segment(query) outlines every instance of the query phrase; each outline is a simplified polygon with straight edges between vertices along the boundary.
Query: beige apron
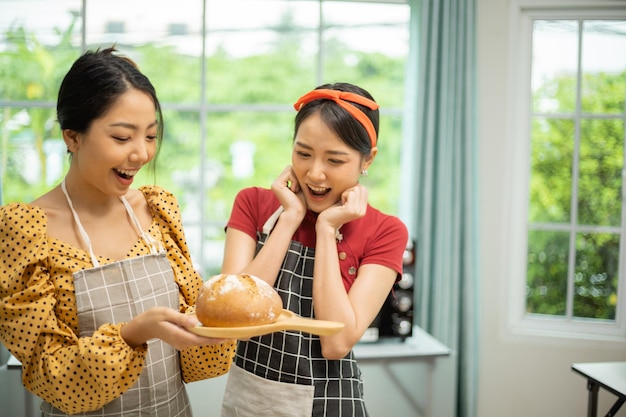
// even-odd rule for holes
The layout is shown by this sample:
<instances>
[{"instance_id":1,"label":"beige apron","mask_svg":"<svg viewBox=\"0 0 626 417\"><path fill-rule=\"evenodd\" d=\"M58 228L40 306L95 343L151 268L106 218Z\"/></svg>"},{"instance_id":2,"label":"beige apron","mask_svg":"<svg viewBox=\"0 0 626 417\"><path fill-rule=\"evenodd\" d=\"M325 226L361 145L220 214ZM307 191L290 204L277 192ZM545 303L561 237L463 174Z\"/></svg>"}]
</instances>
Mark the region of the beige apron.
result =
<instances>
[{"instance_id":1,"label":"beige apron","mask_svg":"<svg viewBox=\"0 0 626 417\"><path fill-rule=\"evenodd\" d=\"M284 331L251 338L246 341L239 341L235 360L229 372L222 408L221 417L367 417L363 396L363 385L361 373L352 352L340 360L327 360L322 355L319 337L308 333L293 331ZM313 269L315 250L293 240L285 257L274 287L281 296L284 307L306 318L314 318L312 302ZM264 244L281 212L280 208L267 221L258 237L257 250Z\"/></svg>"},{"instance_id":2,"label":"beige apron","mask_svg":"<svg viewBox=\"0 0 626 417\"><path fill-rule=\"evenodd\" d=\"M231 366L228 377L222 408L221 417L311 417L314 392L314 387L310 385L289 384L270 380L257 376L236 366ZM242 397L241 393L246 393Z\"/></svg>"},{"instance_id":3,"label":"beige apron","mask_svg":"<svg viewBox=\"0 0 626 417\"><path fill-rule=\"evenodd\" d=\"M179 290L166 254L160 243L147 233L143 231L139 222L125 198L121 198L130 218L144 241L150 248L151 254L132 258L101 266L92 250L91 243L73 207L63 181L62 186L82 238L88 248L94 268L79 271L74 274L74 282L79 324L79 337L88 337L103 324L127 322L140 313L154 306L162 306L179 309ZM191 409L185 388L182 381L178 351L172 346L158 339L148 340L148 351L143 370L136 384L118 398L107 404L100 410L79 414L79 416L192 417ZM67 415L43 401L42 408L44 417L54 417Z\"/></svg>"}]
</instances>

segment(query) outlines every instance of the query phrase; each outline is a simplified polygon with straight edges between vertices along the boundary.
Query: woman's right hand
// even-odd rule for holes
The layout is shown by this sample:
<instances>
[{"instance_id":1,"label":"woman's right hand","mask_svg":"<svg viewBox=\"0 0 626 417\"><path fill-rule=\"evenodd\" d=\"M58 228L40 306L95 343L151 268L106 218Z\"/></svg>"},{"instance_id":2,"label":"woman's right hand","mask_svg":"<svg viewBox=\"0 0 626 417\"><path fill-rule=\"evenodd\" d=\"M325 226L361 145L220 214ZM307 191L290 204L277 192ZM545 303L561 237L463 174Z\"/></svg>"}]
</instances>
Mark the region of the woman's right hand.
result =
<instances>
[{"instance_id":1,"label":"woman's right hand","mask_svg":"<svg viewBox=\"0 0 626 417\"><path fill-rule=\"evenodd\" d=\"M283 214L280 217L294 215L295 220L299 222L303 219L306 212L306 203L299 184L291 166L287 166L272 183L271 188L272 190L279 200L284 210Z\"/></svg>"},{"instance_id":2,"label":"woman's right hand","mask_svg":"<svg viewBox=\"0 0 626 417\"><path fill-rule=\"evenodd\" d=\"M199 336L186 329L197 326L198 321L195 315L181 313L173 309L164 307L153 307L138 315L129 322L122 326L120 332L122 337L128 345L134 348L138 347L152 339L159 339L173 346L179 350L189 347L223 343L226 339L218 339Z\"/></svg>"}]
</instances>

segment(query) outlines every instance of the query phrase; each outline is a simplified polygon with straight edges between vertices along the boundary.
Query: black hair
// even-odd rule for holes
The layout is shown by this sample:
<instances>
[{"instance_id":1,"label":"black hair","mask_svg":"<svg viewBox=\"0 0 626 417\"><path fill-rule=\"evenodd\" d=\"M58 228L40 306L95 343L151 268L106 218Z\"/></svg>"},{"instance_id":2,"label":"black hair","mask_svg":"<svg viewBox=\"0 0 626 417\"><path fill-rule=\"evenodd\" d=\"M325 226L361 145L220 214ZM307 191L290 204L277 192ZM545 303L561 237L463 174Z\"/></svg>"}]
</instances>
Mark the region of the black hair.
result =
<instances>
[{"instance_id":1,"label":"black hair","mask_svg":"<svg viewBox=\"0 0 626 417\"><path fill-rule=\"evenodd\" d=\"M372 147L372 142L364 126L347 111L332 100L328 99L317 99L303 105L296 115L295 120L294 140L299 127L303 121L319 110L323 122L332 130L350 147L360 152L363 156L367 156L371 153ZM320 85L315 89L326 89L354 93L375 101L369 92L355 85L349 83L341 82L340 83L326 84ZM350 105L353 105L362 111L371 121L373 125L377 136L379 131L379 109L372 110L362 105L350 102Z\"/></svg>"},{"instance_id":2,"label":"black hair","mask_svg":"<svg viewBox=\"0 0 626 417\"><path fill-rule=\"evenodd\" d=\"M57 104L57 117L61 130L68 129L81 133L86 133L90 127L92 122L105 114L120 96L131 89L142 91L150 97L154 103L157 117L157 154L163 135L163 118L160 104L154 87L150 81L139 69L135 62L129 58L119 55L117 49L113 46L106 49L86 52L75 61L63 80L59 90Z\"/></svg>"}]
</instances>

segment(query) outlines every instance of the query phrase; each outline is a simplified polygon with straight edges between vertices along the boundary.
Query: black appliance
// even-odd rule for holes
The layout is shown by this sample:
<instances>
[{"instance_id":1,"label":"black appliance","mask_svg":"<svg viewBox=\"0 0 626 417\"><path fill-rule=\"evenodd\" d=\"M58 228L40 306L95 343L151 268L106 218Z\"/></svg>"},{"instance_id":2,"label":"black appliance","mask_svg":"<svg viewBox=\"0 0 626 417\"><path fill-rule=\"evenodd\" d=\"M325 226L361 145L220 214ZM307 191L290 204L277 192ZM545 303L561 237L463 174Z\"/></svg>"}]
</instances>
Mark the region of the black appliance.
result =
<instances>
[{"instance_id":1,"label":"black appliance","mask_svg":"<svg viewBox=\"0 0 626 417\"><path fill-rule=\"evenodd\" d=\"M403 273L402 277L393 287L379 313L361 339L360 342L375 342L385 339L396 338L403 341L407 338L412 336L413 324L414 302L414 294L416 271L416 263L415 242L410 240L405 250L403 258Z\"/></svg>"}]
</instances>

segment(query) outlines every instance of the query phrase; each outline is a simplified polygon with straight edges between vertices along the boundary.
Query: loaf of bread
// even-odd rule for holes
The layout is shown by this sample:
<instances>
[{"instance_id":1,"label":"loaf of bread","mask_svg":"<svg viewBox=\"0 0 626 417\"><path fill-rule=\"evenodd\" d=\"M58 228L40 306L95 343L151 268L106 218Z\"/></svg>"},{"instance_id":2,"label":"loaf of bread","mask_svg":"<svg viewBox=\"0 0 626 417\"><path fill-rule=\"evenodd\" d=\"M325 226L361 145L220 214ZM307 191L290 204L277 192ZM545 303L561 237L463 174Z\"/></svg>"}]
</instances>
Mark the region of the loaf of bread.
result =
<instances>
[{"instance_id":1,"label":"loaf of bread","mask_svg":"<svg viewBox=\"0 0 626 417\"><path fill-rule=\"evenodd\" d=\"M235 275L231 274L219 274L208 279L201 288L196 303L196 314L199 321L206 327L231 327L254 326L268 324L275 322L281 314L283 307L281 298L271 285L266 282L254 276L246 274Z\"/></svg>"}]
</instances>

